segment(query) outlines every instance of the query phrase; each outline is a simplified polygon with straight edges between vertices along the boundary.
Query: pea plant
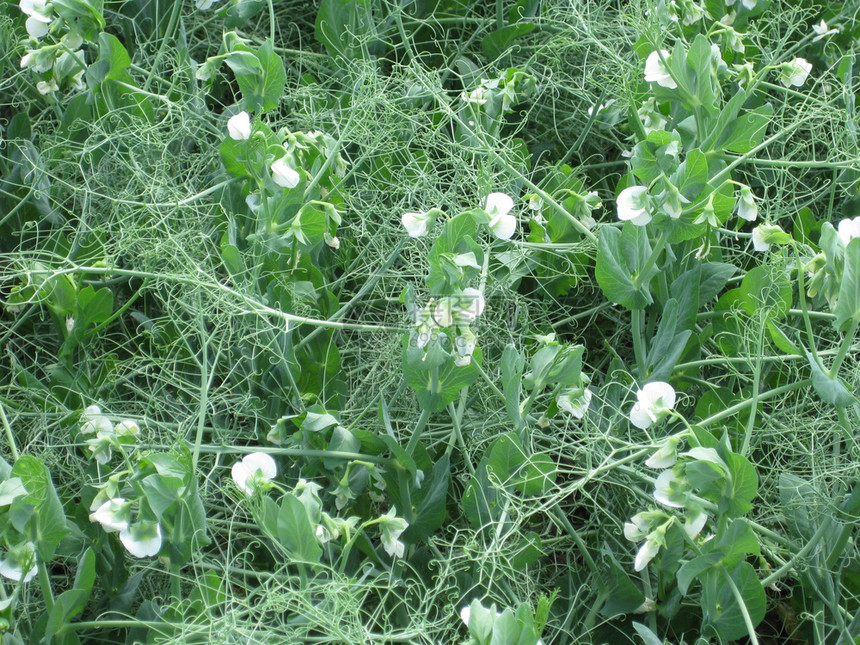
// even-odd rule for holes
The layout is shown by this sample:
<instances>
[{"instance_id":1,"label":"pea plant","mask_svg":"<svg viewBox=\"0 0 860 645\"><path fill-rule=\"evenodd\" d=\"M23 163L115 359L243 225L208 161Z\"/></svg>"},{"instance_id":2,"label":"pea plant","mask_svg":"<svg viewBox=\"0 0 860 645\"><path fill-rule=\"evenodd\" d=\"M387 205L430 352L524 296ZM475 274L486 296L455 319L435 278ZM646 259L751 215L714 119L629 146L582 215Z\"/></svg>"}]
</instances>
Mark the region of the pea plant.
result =
<instances>
[{"instance_id":1,"label":"pea plant","mask_svg":"<svg viewBox=\"0 0 860 645\"><path fill-rule=\"evenodd\" d=\"M625 2L538 0L288 0L9 0L0 9L0 318L0 633L4 643L461 643L474 645L854 643L860 638L858 519L860 212L856 110L860 4L825 0L669 0Z\"/></svg>"}]
</instances>

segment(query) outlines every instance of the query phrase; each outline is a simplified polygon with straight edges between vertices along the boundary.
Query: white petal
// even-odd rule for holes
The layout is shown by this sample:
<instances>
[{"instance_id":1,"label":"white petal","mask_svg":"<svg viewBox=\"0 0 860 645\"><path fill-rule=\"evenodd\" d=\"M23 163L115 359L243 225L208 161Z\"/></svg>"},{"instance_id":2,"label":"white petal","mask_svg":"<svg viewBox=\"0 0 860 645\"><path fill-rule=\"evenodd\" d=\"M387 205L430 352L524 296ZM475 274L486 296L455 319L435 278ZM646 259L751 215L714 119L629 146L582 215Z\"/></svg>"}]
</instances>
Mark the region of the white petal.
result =
<instances>
[{"instance_id":1,"label":"white petal","mask_svg":"<svg viewBox=\"0 0 860 645\"><path fill-rule=\"evenodd\" d=\"M661 403L664 408L671 409L674 407L676 396L675 390L670 384L660 381L654 381L646 384L637 395L638 400L642 403L646 402L651 406Z\"/></svg>"},{"instance_id":2,"label":"white petal","mask_svg":"<svg viewBox=\"0 0 860 645\"><path fill-rule=\"evenodd\" d=\"M642 226L648 223L651 218L644 203L644 197L647 192L647 188L643 186L631 186L621 191L616 200L617 213L620 220L627 221L633 221L634 224Z\"/></svg>"},{"instance_id":3,"label":"white petal","mask_svg":"<svg viewBox=\"0 0 860 645\"><path fill-rule=\"evenodd\" d=\"M633 542L637 542L643 538L645 534L642 531L639 526L632 522L627 522L624 524L623 531L624 537L628 540Z\"/></svg>"},{"instance_id":4,"label":"white petal","mask_svg":"<svg viewBox=\"0 0 860 645\"><path fill-rule=\"evenodd\" d=\"M49 28L47 21L43 20L37 13L27 19L25 23L26 29L30 36L36 38L41 38L48 34Z\"/></svg>"},{"instance_id":5,"label":"white petal","mask_svg":"<svg viewBox=\"0 0 860 645\"><path fill-rule=\"evenodd\" d=\"M676 461L676 454L663 454L663 450L659 450L646 460L645 465L654 469L663 469L671 467Z\"/></svg>"},{"instance_id":6,"label":"white petal","mask_svg":"<svg viewBox=\"0 0 860 645\"><path fill-rule=\"evenodd\" d=\"M460 612L460 616L465 625L468 627L471 615L471 607L467 605L462 608Z\"/></svg>"},{"instance_id":7,"label":"white petal","mask_svg":"<svg viewBox=\"0 0 860 645\"><path fill-rule=\"evenodd\" d=\"M271 479L277 476L277 465L273 457L266 453L256 452L245 456L242 461L253 471L260 470L266 479Z\"/></svg>"},{"instance_id":8,"label":"white petal","mask_svg":"<svg viewBox=\"0 0 860 645\"><path fill-rule=\"evenodd\" d=\"M250 116L247 112L243 111L229 118L227 125L229 136L235 140L246 140L250 138L251 131Z\"/></svg>"},{"instance_id":9,"label":"white petal","mask_svg":"<svg viewBox=\"0 0 860 645\"><path fill-rule=\"evenodd\" d=\"M493 218L497 215L503 215L508 213L514 206L514 200L505 193L495 192L489 194L486 199L484 210Z\"/></svg>"},{"instance_id":10,"label":"white petal","mask_svg":"<svg viewBox=\"0 0 860 645\"><path fill-rule=\"evenodd\" d=\"M638 402L631 409L629 413L629 419L634 426L641 429L647 429L653 422L646 409L642 407Z\"/></svg>"},{"instance_id":11,"label":"white petal","mask_svg":"<svg viewBox=\"0 0 860 645\"><path fill-rule=\"evenodd\" d=\"M118 436L136 436L140 434L140 429L137 423L132 420L121 420L116 426L114 430Z\"/></svg>"},{"instance_id":12,"label":"white petal","mask_svg":"<svg viewBox=\"0 0 860 645\"><path fill-rule=\"evenodd\" d=\"M273 179L278 186L286 188L293 188L297 186L301 179L300 174L286 163L286 157L274 161L271 166L271 170L273 174Z\"/></svg>"},{"instance_id":13,"label":"white petal","mask_svg":"<svg viewBox=\"0 0 860 645\"><path fill-rule=\"evenodd\" d=\"M855 217L853 220L848 218L841 220L838 224L837 232L841 242L847 246L851 239L860 237L860 217Z\"/></svg>"},{"instance_id":14,"label":"white petal","mask_svg":"<svg viewBox=\"0 0 860 645\"><path fill-rule=\"evenodd\" d=\"M658 476L655 482L654 498L660 503L673 508L683 508L684 504L678 503L669 497L672 485L675 481L673 470L666 470Z\"/></svg>"},{"instance_id":15,"label":"white petal","mask_svg":"<svg viewBox=\"0 0 860 645\"><path fill-rule=\"evenodd\" d=\"M660 50L660 54L656 51L650 53L646 60L645 67L645 80L648 82L655 82L660 86L672 89L677 88L677 84L672 78L660 57L661 53L664 59L668 58L670 54L667 50Z\"/></svg>"},{"instance_id":16,"label":"white petal","mask_svg":"<svg viewBox=\"0 0 860 645\"><path fill-rule=\"evenodd\" d=\"M762 228L759 226L754 229L752 233L752 239L754 250L758 252L765 252L769 250L770 244L764 241L764 236Z\"/></svg>"},{"instance_id":17,"label":"white petal","mask_svg":"<svg viewBox=\"0 0 860 645\"><path fill-rule=\"evenodd\" d=\"M685 522L684 529L687 534L691 539L696 537L702 530L707 520L707 515L703 512L690 512L687 517Z\"/></svg>"},{"instance_id":18,"label":"white petal","mask_svg":"<svg viewBox=\"0 0 860 645\"><path fill-rule=\"evenodd\" d=\"M429 219L425 213L416 213L410 212L402 214L401 220L404 227L410 237L416 238L424 236L428 232L429 224Z\"/></svg>"},{"instance_id":19,"label":"white petal","mask_svg":"<svg viewBox=\"0 0 860 645\"><path fill-rule=\"evenodd\" d=\"M129 523L125 518L123 512L126 505L126 500L122 498L114 498L100 505L98 509L88 516L91 522L97 522L101 524L105 531L110 532L124 531L128 529Z\"/></svg>"},{"instance_id":20,"label":"white petal","mask_svg":"<svg viewBox=\"0 0 860 645\"><path fill-rule=\"evenodd\" d=\"M515 216L506 213L502 213L493 218L489 225L492 231L497 238L504 240L510 239L516 231L516 227L517 221Z\"/></svg>"},{"instance_id":21,"label":"white petal","mask_svg":"<svg viewBox=\"0 0 860 645\"><path fill-rule=\"evenodd\" d=\"M148 526L140 524L134 525L127 529L120 532L120 540L130 554L138 558L150 557L158 554L162 546L162 535L160 527L156 522L153 531L151 527L153 523L147 522Z\"/></svg>"},{"instance_id":22,"label":"white petal","mask_svg":"<svg viewBox=\"0 0 860 645\"><path fill-rule=\"evenodd\" d=\"M635 560L634 567L635 571L642 571L653 558L658 554L660 547L659 543L647 539L642 545L637 553Z\"/></svg>"},{"instance_id":23,"label":"white petal","mask_svg":"<svg viewBox=\"0 0 860 645\"><path fill-rule=\"evenodd\" d=\"M483 293L475 288L469 287L464 289L460 300L465 300L466 306L460 310L460 314L472 320L478 318L483 313L485 306L485 301Z\"/></svg>"}]
</instances>

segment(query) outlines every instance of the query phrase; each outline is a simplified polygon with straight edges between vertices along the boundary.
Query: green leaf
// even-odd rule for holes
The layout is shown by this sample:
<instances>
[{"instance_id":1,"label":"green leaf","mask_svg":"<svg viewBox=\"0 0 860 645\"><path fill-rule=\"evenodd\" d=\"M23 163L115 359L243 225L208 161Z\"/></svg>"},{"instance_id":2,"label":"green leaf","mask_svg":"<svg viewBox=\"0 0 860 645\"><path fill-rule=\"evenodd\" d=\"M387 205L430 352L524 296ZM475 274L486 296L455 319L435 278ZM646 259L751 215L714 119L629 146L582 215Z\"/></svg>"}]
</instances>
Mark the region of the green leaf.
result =
<instances>
[{"instance_id":1,"label":"green leaf","mask_svg":"<svg viewBox=\"0 0 860 645\"><path fill-rule=\"evenodd\" d=\"M522 375L525 363L525 358L522 353L518 351L514 345L508 344L503 351L501 362L502 385L505 398L505 407L509 418L517 430L525 424L520 412L520 401L522 385Z\"/></svg>"},{"instance_id":2,"label":"green leaf","mask_svg":"<svg viewBox=\"0 0 860 645\"><path fill-rule=\"evenodd\" d=\"M29 455L21 455L13 466L11 475L20 479L27 492L27 496L19 497L13 503L12 508L19 510L19 517L25 519L23 524L12 518L13 525L28 538L35 542L40 556L45 562L49 562L60 542L69 532L63 508L46 467L36 458ZM21 508L22 503L31 506L35 517L35 526L31 522L32 517L26 510Z\"/></svg>"},{"instance_id":3,"label":"green leaf","mask_svg":"<svg viewBox=\"0 0 860 645\"><path fill-rule=\"evenodd\" d=\"M765 104L747 112L732 121L725 131L724 135L715 148L741 154L749 152L761 143L767 131L768 126L772 120L773 108L770 104Z\"/></svg>"},{"instance_id":4,"label":"green leaf","mask_svg":"<svg viewBox=\"0 0 860 645\"><path fill-rule=\"evenodd\" d=\"M677 576L678 587L681 593L686 596L691 584L704 573L714 567L722 560L723 556L722 552L715 552L698 556L691 560L684 563L678 571Z\"/></svg>"},{"instance_id":5,"label":"green leaf","mask_svg":"<svg viewBox=\"0 0 860 645\"><path fill-rule=\"evenodd\" d=\"M237 63L234 57L238 56L240 61L242 54L238 52L225 60L233 70L247 109L254 112L268 112L278 107L285 88L286 78L286 73L283 61L279 55L274 51L274 46L271 40L267 39L259 48L256 53L258 64L253 73L241 71L245 61Z\"/></svg>"},{"instance_id":6,"label":"green leaf","mask_svg":"<svg viewBox=\"0 0 860 645\"><path fill-rule=\"evenodd\" d=\"M141 480L141 486L151 509L159 520L176 502L182 499L186 491L182 478L164 476L157 474L151 474Z\"/></svg>"},{"instance_id":7,"label":"green leaf","mask_svg":"<svg viewBox=\"0 0 860 645\"><path fill-rule=\"evenodd\" d=\"M412 488L411 493L414 517L408 528L403 532L403 539L412 542L427 539L438 529L443 525L446 515L446 503L450 471L450 463L448 454L444 454L434 465L432 469L419 488Z\"/></svg>"},{"instance_id":8,"label":"green leaf","mask_svg":"<svg viewBox=\"0 0 860 645\"><path fill-rule=\"evenodd\" d=\"M687 154L686 158L679 167L680 180L676 185L681 194L691 201L699 195L709 179L709 167L707 157L698 149L692 149Z\"/></svg>"},{"instance_id":9,"label":"green leaf","mask_svg":"<svg viewBox=\"0 0 860 645\"><path fill-rule=\"evenodd\" d=\"M722 568L708 573L714 577L713 584L704 585L703 600L706 619L716 630L720 637L726 641L731 641L742 638L748 634L740 605L727 581L722 577L729 575L739 593L754 628L763 620L766 610L766 595L752 566L746 562L742 562L729 574Z\"/></svg>"},{"instance_id":10,"label":"green leaf","mask_svg":"<svg viewBox=\"0 0 860 645\"><path fill-rule=\"evenodd\" d=\"M698 34L691 45L686 57L686 64L692 69L695 82L695 97L699 105L703 107L705 111L715 115L719 111L719 102L717 94L717 82L710 41L703 34Z\"/></svg>"},{"instance_id":11,"label":"green leaf","mask_svg":"<svg viewBox=\"0 0 860 645\"><path fill-rule=\"evenodd\" d=\"M848 407L852 405L856 402L856 398L848 388L837 378L832 377L824 371L817 360L809 352L804 349L806 356L811 368L813 388L822 400L836 407Z\"/></svg>"},{"instance_id":12,"label":"green leaf","mask_svg":"<svg viewBox=\"0 0 860 645\"><path fill-rule=\"evenodd\" d=\"M537 496L544 495L555 483L558 468L552 458L544 454L532 454L523 468L515 487L523 496Z\"/></svg>"},{"instance_id":13,"label":"green leaf","mask_svg":"<svg viewBox=\"0 0 860 645\"><path fill-rule=\"evenodd\" d=\"M679 305L675 299L671 298L665 303L659 327L650 345L647 358L647 372L648 380L659 381L668 381L674 367L681 355L691 334L690 330L677 331Z\"/></svg>"},{"instance_id":14,"label":"green leaf","mask_svg":"<svg viewBox=\"0 0 860 645\"><path fill-rule=\"evenodd\" d=\"M738 517L752 510L752 501L757 493L758 482L757 471L750 461L741 455L730 452L726 452L721 455L728 466L731 479L731 489L726 498L720 500L719 509L729 517Z\"/></svg>"},{"instance_id":15,"label":"green leaf","mask_svg":"<svg viewBox=\"0 0 860 645\"><path fill-rule=\"evenodd\" d=\"M622 230L612 227L601 228L595 271L597 282L607 299L628 309L643 309L652 302L649 286L650 280L659 272L654 262L646 274L640 275L651 255L651 249L645 228L626 222Z\"/></svg>"},{"instance_id":16,"label":"green leaf","mask_svg":"<svg viewBox=\"0 0 860 645\"><path fill-rule=\"evenodd\" d=\"M503 487L513 486L519 476L521 467L527 462L528 458L518 437L513 433L506 433L498 437L490 446L487 464L488 472L495 476Z\"/></svg>"},{"instance_id":17,"label":"green leaf","mask_svg":"<svg viewBox=\"0 0 860 645\"><path fill-rule=\"evenodd\" d=\"M679 301L678 329L692 329L695 323L697 314L701 307L715 298L725 286L728 280L736 273L737 269L734 265L726 263L715 263L697 263L694 268L687 271L674 280L670 287L670 295Z\"/></svg>"},{"instance_id":18,"label":"green leaf","mask_svg":"<svg viewBox=\"0 0 860 645\"><path fill-rule=\"evenodd\" d=\"M523 537L516 549L514 554L511 559L511 566L518 570L520 570L540 559L544 554L542 550L542 541L539 535L532 531Z\"/></svg>"},{"instance_id":19,"label":"green leaf","mask_svg":"<svg viewBox=\"0 0 860 645\"><path fill-rule=\"evenodd\" d=\"M814 522L818 520L821 510L816 506L819 504L820 494L810 483L795 474L787 472L781 472L779 479L779 493L783 518L785 523L789 530L794 536L806 539L810 539L815 530Z\"/></svg>"},{"instance_id":20,"label":"green leaf","mask_svg":"<svg viewBox=\"0 0 860 645\"><path fill-rule=\"evenodd\" d=\"M87 323L101 323L107 321L113 313L114 301L113 292L105 286L96 291L92 286L87 286L80 290L78 294L78 306L79 316L87 321Z\"/></svg>"},{"instance_id":21,"label":"green leaf","mask_svg":"<svg viewBox=\"0 0 860 645\"><path fill-rule=\"evenodd\" d=\"M762 312L767 318L784 317L789 311L792 300L792 286L787 276L781 271L774 271L769 267L759 266L750 270L744 278L740 287L740 302L745 312L750 315Z\"/></svg>"},{"instance_id":22,"label":"green leaf","mask_svg":"<svg viewBox=\"0 0 860 645\"><path fill-rule=\"evenodd\" d=\"M93 84L97 84L107 80L117 80L125 82L130 80L127 70L131 63L131 59L125 47L114 35L105 32L98 34L99 56L98 60L87 68L86 75L88 80Z\"/></svg>"},{"instance_id":23,"label":"green leaf","mask_svg":"<svg viewBox=\"0 0 860 645\"><path fill-rule=\"evenodd\" d=\"M227 9L224 27L230 30L242 27L252 18L258 14L266 5L265 0L238 0L238 2L231 3Z\"/></svg>"},{"instance_id":24,"label":"green leaf","mask_svg":"<svg viewBox=\"0 0 860 645\"><path fill-rule=\"evenodd\" d=\"M489 60L494 60L507 51L515 39L527 34L535 29L535 24L531 23L518 23L503 27L490 33L482 39L482 50Z\"/></svg>"},{"instance_id":25,"label":"green leaf","mask_svg":"<svg viewBox=\"0 0 860 645\"><path fill-rule=\"evenodd\" d=\"M833 325L840 330L844 329L849 321L860 323L860 238L855 238L850 240L845 250L844 265L839 291L838 300L833 312L836 317Z\"/></svg>"},{"instance_id":26,"label":"green leaf","mask_svg":"<svg viewBox=\"0 0 860 645\"><path fill-rule=\"evenodd\" d=\"M102 1L91 2L87 0L53 0L51 6L64 20L69 25L73 25L78 33L91 42L95 42L97 35L100 41L105 25L105 21L102 15Z\"/></svg>"},{"instance_id":27,"label":"green leaf","mask_svg":"<svg viewBox=\"0 0 860 645\"><path fill-rule=\"evenodd\" d=\"M632 625L637 634L642 638L644 645L664 645L664 641L661 639L645 625L634 621Z\"/></svg>"},{"instance_id":28,"label":"green leaf","mask_svg":"<svg viewBox=\"0 0 860 645\"><path fill-rule=\"evenodd\" d=\"M415 390L421 408L433 412L441 411L450 403L456 400L461 390L475 381L478 375L474 361L480 361L480 348L476 348L472 357L472 364L458 367L447 353L442 365L428 366L424 360L425 352L422 348L411 347L407 337L404 349L404 363L403 372L407 385Z\"/></svg>"},{"instance_id":29,"label":"green leaf","mask_svg":"<svg viewBox=\"0 0 860 645\"><path fill-rule=\"evenodd\" d=\"M348 63L353 60L367 58L369 52L363 43L370 34L375 34L376 28L373 21L371 3L367 0L321 0L315 23L315 39L326 48L329 55L336 59L344 59L340 62Z\"/></svg>"},{"instance_id":30,"label":"green leaf","mask_svg":"<svg viewBox=\"0 0 860 645\"><path fill-rule=\"evenodd\" d=\"M788 337L772 320L769 319L765 322L771 339L778 349L789 355L803 355L801 351Z\"/></svg>"},{"instance_id":31,"label":"green leaf","mask_svg":"<svg viewBox=\"0 0 860 645\"><path fill-rule=\"evenodd\" d=\"M734 519L726 528L717 535L712 547L713 551L722 553L722 562L729 569L733 568L749 554L760 555L759 543L755 533L747 521L743 519Z\"/></svg>"},{"instance_id":32,"label":"green leaf","mask_svg":"<svg viewBox=\"0 0 860 645\"><path fill-rule=\"evenodd\" d=\"M600 609L601 616L609 618L633 612L645 602L645 596L633 582L626 570L615 561L614 557L609 557L609 565L602 574L602 583L605 588L602 592L606 597L606 601Z\"/></svg>"},{"instance_id":33,"label":"green leaf","mask_svg":"<svg viewBox=\"0 0 860 645\"><path fill-rule=\"evenodd\" d=\"M55 603L48 618L45 629L45 636L42 642L46 645L50 645L52 637L56 634L76 616L82 612L91 594L96 575L96 557L94 552L91 548L87 548L78 563L75 580L74 587L63 592L55 599Z\"/></svg>"},{"instance_id":34,"label":"green leaf","mask_svg":"<svg viewBox=\"0 0 860 645\"><path fill-rule=\"evenodd\" d=\"M313 563L319 562L322 550L315 536L315 527L312 527L305 508L301 501L289 492L284 497L277 518L277 534L281 542L298 560Z\"/></svg>"}]
</instances>

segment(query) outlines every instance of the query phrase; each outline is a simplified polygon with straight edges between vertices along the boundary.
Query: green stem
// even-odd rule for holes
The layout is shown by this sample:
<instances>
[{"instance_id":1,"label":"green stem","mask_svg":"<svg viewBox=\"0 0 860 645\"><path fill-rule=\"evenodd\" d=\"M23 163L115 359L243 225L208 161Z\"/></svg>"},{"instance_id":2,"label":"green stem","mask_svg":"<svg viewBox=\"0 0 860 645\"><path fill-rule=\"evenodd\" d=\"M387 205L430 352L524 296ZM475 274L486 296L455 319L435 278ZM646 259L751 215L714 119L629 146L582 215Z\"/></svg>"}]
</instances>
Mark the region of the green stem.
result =
<instances>
[{"instance_id":1,"label":"green stem","mask_svg":"<svg viewBox=\"0 0 860 645\"><path fill-rule=\"evenodd\" d=\"M0 420L2 422L13 461L17 461L19 456L13 432L5 411L5 407L0 400Z\"/></svg>"},{"instance_id":2,"label":"green stem","mask_svg":"<svg viewBox=\"0 0 860 645\"><path fill-rule=\"evenodd\" d=\"M758 641L755 633L755 629L743 598L739 590L726 569L721 568L723 574L737 602L743 617L748 633L750 641L750 645L758 645Z\"/></svg>"},{"instance_id":3,"label":"green stem","mask_svg":"<svg viewBox=\"0 0 860 645\"><path fill-rule=\"evenodd\" d=\"M731 416L753 404L751 400L745 400L709 417L695 424L700 427L705 427ZM812 379L810 378L770 390L759 395L756 400L760 401L776 397L791 391L809 387L812 383Z\"/></svg>"},{"instance_id":4,"label":"green stem","mask_svg":"<svg viewBox=\"0 0 860 645\"><path fill-rule=\"evenodd\" d=\"M840 345L838 352L829 372L830 378L835 378L848 352L858 328L859 323L857 319L852 319L848 329Z\"/></svg>"},{"instance_id":5,"label":"green stem","mask_svg":"<svg viewBox=\"0 0 860 645\"><path fill-rule=\"evenodd\" d=\"M37 557L37 565L39 581L47 614L50 615L54 606L54 597L50 582L49 576L45 562L39 557Z\"/></svg>"},{"instance_id":6,"label":"green stem","mask_svg":"<svg viewBox=\"0 0 860 645\"><path fill-rule=\"evenodd\" d=\"M429 409L422 409L421 414L416 424L414 431L407 444L406 451L409 455L413 455L422 435L430 416L430 413Z\"/></svg>"},{"instance_id":7,"label":"green stem","mask_svg":"<svg viewBox=\"0 0 860 645\"><path fill-rule=\"evenodd\" d=\"M646 356L646 351L644 345L644 340L642 337L642 314L644 312L640 309L633 309L631 312L631 331L634 349L634 353L639 372L640 379L646 378L646 371L647 367Z\"/></svg>"},{"instance_id":8,"label":"green stem","mask_svg":"<svg viewBox=\"0 0 860 645\"><path fill-rule=\"evenodd\" d=\"M743 441L740 454L745 457L748 453L752 434L754 427L759 398L761 370L762 364L763 339L765 326L763 319L759 326L756 350L756 359L753 376L753 382L752 391L750 399L751 407L745 430Z\"/></svg>"}]
</instances>

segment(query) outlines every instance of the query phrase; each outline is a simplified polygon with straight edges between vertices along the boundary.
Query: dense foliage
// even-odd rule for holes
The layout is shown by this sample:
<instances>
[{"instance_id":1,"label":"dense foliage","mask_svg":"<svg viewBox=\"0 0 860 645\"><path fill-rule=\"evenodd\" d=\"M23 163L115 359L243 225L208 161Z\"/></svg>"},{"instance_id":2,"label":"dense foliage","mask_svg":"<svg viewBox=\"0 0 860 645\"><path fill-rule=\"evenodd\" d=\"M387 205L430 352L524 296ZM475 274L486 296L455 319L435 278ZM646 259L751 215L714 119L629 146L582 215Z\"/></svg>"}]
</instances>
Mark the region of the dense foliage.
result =
<instances>
[{"instance_id":1,"label":"dense foliage","mask_svg":"<svg viewBox=\"0 0 860 645\"><path fill-rule=\"evenodd\" d=\"M860 513L860 353L860 176L856 100L860 85L860 3L802 0L280 0L6 0L0 11L0 393L0 632L4 643L384 643L502 645L598 643L854 643L860 640L860 571L855 530Z\"/></svg>"}]
</instances>

